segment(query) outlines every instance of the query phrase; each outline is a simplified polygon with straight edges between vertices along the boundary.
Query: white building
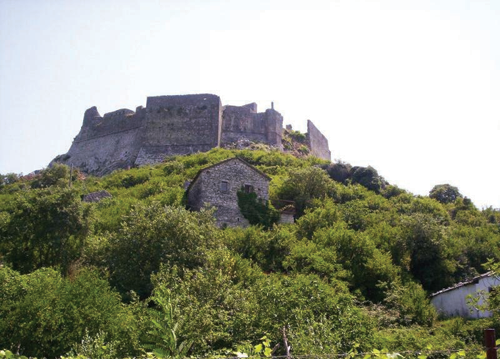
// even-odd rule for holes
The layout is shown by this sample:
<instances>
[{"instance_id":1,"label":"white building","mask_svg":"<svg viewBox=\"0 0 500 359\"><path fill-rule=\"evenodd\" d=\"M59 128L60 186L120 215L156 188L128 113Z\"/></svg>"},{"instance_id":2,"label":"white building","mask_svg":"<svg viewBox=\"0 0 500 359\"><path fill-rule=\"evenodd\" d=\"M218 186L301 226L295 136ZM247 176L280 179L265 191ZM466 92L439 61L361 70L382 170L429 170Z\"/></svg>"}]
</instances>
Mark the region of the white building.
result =
<instances>
[{"instance_id":1,"label":"white building","mask_svg":"<svg viewBox=\"0 0 500 359\"><path fill-rule=\"evenodd\" d=\"M476 295L481 291L488 293L492 287L500 285L500 277L494 276L490 271L465 282L461 282L453 287L447 288L437 292L431 295L431 302L439 313L448 316L459 316L469 318L481 318L491 316L491 313L487 311L481 311L471 308L467 303L467 295ZM482 300L478 303L482 304Z\"/></svg>"}]
</instances>

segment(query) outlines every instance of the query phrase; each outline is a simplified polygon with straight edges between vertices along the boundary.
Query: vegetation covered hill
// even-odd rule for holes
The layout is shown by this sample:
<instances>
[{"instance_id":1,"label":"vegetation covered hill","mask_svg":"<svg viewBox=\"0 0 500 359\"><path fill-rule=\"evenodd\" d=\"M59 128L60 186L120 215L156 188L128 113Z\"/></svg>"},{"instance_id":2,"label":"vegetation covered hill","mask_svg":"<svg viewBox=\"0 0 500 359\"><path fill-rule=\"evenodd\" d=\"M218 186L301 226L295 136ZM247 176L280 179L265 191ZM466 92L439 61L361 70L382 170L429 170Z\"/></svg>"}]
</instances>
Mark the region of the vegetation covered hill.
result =
<instances>
[{"instance_id":1,"label":"vegetation covered hill","mask_svg":"<svg viewBox=\"0 0 500 359\"><path fill-rule=\"evenodd\" d=\"M232 356L236 352L265 355L280 342L285 327L294 354L341 353L385 348L390 351L420 350L430 345L435 349L479 348L482 328L500 323L498 318L467 322L462 319L439 320L428 299L428 294L485 271L484 262L500 259L500 211L491 209L479 210L451 186L437 186L428 197L415 196L385 182L373 168L352 167L343 163L332 164L310 157L300 159L277 151L215 149L207 153L171 158L159 165L119 171L102 178L86 177L61 165L21 178L12 174L0 177L0 347L26 355L51 358L66 355L100 358L141 356L153 351L157 357L180 356ZM271 177L270 198L296 202L298 220L293 225L254 226L244 229L216 228L210 209L195 213L185 209L184 186L201 168L238 155ZM96 203L82 203L82 195L105 189L113 196ZM284 354L283 344L272 353Z\"/></svg>"}]
</instances>

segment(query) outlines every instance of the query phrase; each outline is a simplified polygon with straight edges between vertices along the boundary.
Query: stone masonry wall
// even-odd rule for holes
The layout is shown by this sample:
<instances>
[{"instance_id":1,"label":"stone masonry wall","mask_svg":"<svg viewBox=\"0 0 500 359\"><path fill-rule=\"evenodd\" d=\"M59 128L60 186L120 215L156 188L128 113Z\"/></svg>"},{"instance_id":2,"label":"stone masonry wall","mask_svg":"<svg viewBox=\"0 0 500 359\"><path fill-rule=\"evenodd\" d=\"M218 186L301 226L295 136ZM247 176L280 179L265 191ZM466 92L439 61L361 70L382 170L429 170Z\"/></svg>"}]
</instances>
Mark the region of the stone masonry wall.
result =
<instances>
[{"instance_id":1,"label":"stone masonry wall","mask_svg":"<svg viewBox=\"0 0 500 359\"><path fill-rule=\"evenodd\" d=\"M92 107L85 112L83 124L80 133L76 136L70 149L67 154L55 159L60 162L80 168L82 171L96 175L102 175L113 171L120 168L126 168L134 165L140 147L139 134L144 118L144 111L140 108L135 112L125 109L106 114L102 118L99 114L96 108Z\"/></svg>"},{"instance_id":2,"label":"stone masonry wall","mask_svg":"<svg viewBox=\"0 0 500 359\"><path fill-rule=\"evenodd\" d=\"M221 142L223 145L233 143L243 139L249 140L255 142L263 142L281 149L281 144L283 120L282 116L276 111L269 109L262 113L257 113L257 105L254 103L242 106L225 106L222 117L222 137Z\"/></svg>"},{"instance_id":3,"label":"stone masonry wall","mask_svg":"<svg viewBox=\"0 0 500 359\"><path fill-rule=\"evenodd\" d=\"M269 195L269 180L264 176L241 161L235 158L221 163L213 167L203 170L191 187L188 196L191 209L200 208L205 204L213 206L217 209L215 215L218 225L221 226L225 224L229 226L245 226L250 225L241 212L238 205L237 193L244 185L252 185L258 197L268 201ZM228 191L224 193L221 189L221 182L225 180L228 184ZM197 185L196 181L201 183L201 189L192 188Z\"/></svg>"},{"instance_id":4,"label":"stone masonry wall","mask_svg":"<svg viewBox=\"0 0 500 359\"><path fill-rule=\"evenodd\" d=\"M198 95L170 96L148 97L147 101L145 118L141 141L142 145L137 159L136 164L154 163L163 160L165 156L176 155L181 155L198 152L205 152L220 145L221 117L222 107L219 96L206 94Z\"/></svg>"},{"instance_id":5,"label":"stone masonry wall","mask_svg":"<svg viewBox=\"0 0 500 359\"><path fill-rule=\"evenodd\" d=\"M327 138L320 132L312 122L312 121L308 120L307 123L307 135L306 133L308 143L312 154L317 157L327 160L331 161L331 152L330 152Z\"/></svg>"},{"instance_id":6,"label":"stone masonry wall","mask_svg":"<svg viewBox=\"0 0 500 359\"><path fill-rule=\"evenodd\" d=\"M265 113L267 124L267 143L282 150L283 123L283 118L280 113L272 109L267 109Z\"/></svg>"},{"instance_id":7,"label":"stone masonry wall","mask_svg":"<svg viewBox=\"0 0 500 359\"><path fill-rule=\"evenodd\" d=\"M135 112L128 109L121 109L101 116L95 107L88 109L85 113L81 130L74 140L67 154L58 156L52 161L73 165L86 173L97 175L104 175L117 169L161 162L166 156L187 154L208 151L212 148L246 139L251 141L260 142L282 149L283 118L279 112L269 109L261 113L257 113L257 105L253 103L242 106L230 106L222 107L219 96L210 94L148 97L146 107L139 106ZM330 153L327 140L309 120L308 122L308 141L313 155L330 160Z\"/></svg>"}]
</instances>

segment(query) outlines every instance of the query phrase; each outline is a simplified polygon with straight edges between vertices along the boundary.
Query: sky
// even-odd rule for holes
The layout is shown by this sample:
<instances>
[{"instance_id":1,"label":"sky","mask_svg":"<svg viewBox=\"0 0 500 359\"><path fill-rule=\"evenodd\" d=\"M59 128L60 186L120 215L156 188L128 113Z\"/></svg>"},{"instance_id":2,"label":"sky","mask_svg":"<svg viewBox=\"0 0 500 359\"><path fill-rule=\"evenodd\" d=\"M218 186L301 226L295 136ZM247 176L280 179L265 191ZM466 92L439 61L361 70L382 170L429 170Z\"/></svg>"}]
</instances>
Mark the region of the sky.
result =
<instances>
[{"instance_id":1,"label":"sky","mask_svg":"<svg viewBox=\"0 0 500 359\"><path fill-rule=\"evenodd\" d=\"M500 1L496 0L366 0L306 1L282 0L223 1L213 0L86 0L0 0L0 173L26 173L45 167L57 155L67 152L82 123L84 111L95 105L102 114L118 109L145 106L147 96L199 93L213 93L220 96L223 104L241 105L255 101L263 112L274 100L275 108L294 129L305 131L308 118L328 137L333 159L361 166L371 165L389 182L418 195L427 195L434 185L448 183L456 187L479 207L500 206Z\"/></svg>"}]
</instances>

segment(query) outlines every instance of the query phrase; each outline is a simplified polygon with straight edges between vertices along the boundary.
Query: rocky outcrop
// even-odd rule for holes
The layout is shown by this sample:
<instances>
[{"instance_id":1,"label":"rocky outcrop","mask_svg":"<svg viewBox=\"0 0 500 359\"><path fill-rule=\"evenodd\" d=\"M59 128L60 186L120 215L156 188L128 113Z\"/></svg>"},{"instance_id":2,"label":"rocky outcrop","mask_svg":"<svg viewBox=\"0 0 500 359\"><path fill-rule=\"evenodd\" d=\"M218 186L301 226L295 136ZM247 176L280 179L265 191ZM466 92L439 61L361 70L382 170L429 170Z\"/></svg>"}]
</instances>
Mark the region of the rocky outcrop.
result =
<instances>
[{"instance_id":1,"label":"rocky outcrop","mask_svg":"<svg viewBox=\"0 0 500 359\"><path fill-rule=\"evenodd\" d=\"M112 198L112 195L108 192L104 190L100 191L94 192L88 194L84 196L83 197L82 201L85 202L91 203L98 202L105 198Z\"/></svg>"}]
</instances>

